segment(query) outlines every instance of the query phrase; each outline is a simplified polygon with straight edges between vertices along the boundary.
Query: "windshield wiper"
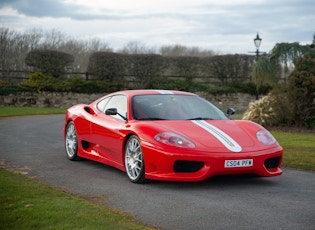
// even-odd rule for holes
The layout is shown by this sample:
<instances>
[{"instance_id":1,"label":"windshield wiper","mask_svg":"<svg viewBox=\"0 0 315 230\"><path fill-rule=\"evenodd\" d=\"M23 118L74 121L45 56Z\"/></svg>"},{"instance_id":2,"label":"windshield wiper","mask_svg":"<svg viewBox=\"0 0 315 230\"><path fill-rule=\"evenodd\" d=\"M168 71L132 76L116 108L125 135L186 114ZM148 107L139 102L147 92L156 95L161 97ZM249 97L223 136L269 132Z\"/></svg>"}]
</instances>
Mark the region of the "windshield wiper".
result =
<instances>
[{"instance_id":1,"label":"windshield wiper","mask_svg":"<svg viewBox=\"0 0 315 230\"><path fill-rule=\"evenodd\" d=\"M215 120L213 118L201 117L197 117L188 119L186 120Z\"/></svg>"}]
</instances>

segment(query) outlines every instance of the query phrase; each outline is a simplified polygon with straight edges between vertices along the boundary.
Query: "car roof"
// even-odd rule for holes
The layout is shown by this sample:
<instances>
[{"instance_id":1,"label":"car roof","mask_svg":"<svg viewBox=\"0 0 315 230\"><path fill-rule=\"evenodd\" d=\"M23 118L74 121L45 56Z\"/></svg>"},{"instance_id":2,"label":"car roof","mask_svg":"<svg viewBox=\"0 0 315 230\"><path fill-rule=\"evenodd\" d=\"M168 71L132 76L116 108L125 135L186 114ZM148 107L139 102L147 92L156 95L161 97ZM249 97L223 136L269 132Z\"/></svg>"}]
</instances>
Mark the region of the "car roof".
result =
<instances>
[{"instance_id":1,"label":"car roof","mask_svg":"<svg viewBox=\"0 0 315 230\"><path fill-rule=\"evenodd\" d=\"M156 94L169 94L186 95L196 95L194 94L189 92L173 90L169 90L151 89L142 89L140 90L128 90L115 92L114 94L123 94L131 96L140 95L146 95L151 94L149 95Z\"/></svg>"}]
</instances>

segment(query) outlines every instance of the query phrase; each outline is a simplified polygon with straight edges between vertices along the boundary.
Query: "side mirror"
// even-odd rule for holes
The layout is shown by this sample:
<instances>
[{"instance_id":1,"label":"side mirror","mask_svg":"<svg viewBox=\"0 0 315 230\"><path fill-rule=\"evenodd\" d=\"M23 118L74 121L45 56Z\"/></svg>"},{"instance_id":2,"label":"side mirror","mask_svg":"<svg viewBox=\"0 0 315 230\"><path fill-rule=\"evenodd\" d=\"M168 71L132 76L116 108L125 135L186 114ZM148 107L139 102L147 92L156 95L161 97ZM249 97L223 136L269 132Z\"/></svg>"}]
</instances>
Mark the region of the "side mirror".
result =
<instances>
[{"instance_id":1,"label":"side mirror","mask_svg":"<svg viewBox=\"0 0 315 230\"><path fill-rule=\"evenodd\" d=\"M117 108L110 108L106 110L105 113L107 115L116 115L120 116L123 120L127 121L127 117L124 116L119 113L118 114Z\"/></svg>"},{"instance_id":2,"label":"side mirror","mask_svg":"<svg viewBox=\"0 0 315 230\"><path fill-rule=\"evenodd\" d=\"M232 108L228 108L226 116L229 118L229 117L235 113L235 109Z\"/></svg>"},{"instance_id":3,"label":"side mirror","mask_svg":"<svg viewBox=\"0 0 315 230\"><path fill-rule=\"evenodd\" d=\"M106 110L105 113L107 115L117 115L117 108L110 108Z\"/></svg>"}]
</instances>

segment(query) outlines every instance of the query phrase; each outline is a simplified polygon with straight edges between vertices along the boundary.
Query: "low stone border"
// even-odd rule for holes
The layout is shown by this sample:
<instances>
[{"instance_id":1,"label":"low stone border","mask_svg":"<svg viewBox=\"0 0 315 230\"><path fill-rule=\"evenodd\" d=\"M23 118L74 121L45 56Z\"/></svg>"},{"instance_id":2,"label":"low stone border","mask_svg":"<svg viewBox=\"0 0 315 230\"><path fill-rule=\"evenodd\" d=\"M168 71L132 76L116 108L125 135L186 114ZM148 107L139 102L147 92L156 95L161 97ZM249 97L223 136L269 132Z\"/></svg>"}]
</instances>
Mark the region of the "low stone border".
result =
<instances>
[{"instance_id":1,"label":"low stone border","mask_svg":"<svg viewBox=\"0 0 315 230\"><path fill-rule=\"evenodd\" d=\"M0 96L0 105L5 106L18 106L41 107L54 107L67 108L80 103L84 104L88 104L100 97L106 94L85 94L66 92L41 92L37 93L27 92L22 92L15 95L10 95ZM240 93L233 93L220 95L216 95L210 94L203 92L196 93L205 98L225 112L227 108L232 107L239 111L245 111L247 108L249 103L255 100L254 96L248 94Z\"/></svg>"}]
</instances>

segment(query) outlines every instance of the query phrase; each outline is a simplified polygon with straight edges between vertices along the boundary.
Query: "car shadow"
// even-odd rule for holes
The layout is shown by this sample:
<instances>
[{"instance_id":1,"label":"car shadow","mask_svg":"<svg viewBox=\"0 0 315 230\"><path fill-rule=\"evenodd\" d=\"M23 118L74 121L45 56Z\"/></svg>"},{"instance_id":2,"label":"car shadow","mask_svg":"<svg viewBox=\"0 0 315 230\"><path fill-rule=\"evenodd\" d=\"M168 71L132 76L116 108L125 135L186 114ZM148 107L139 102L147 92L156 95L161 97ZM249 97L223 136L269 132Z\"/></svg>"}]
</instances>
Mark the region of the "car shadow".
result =
<instances>
[{"instance_id":1,"label":"car shadow","mask_svg":"<svg viewBox=\"0 0 315 230\"><path fill-rule=\"evenodd\" d=\"M260 177L256 175L252 174L247 174L245 175L226 175L214 176L210 178L203 181L197 182L185 182L163 181L149 181L150 185L173 188L176 187L182 189L199 189L203 188L208 189L224 188L241 187L264 187L277 186L279 181L272 178Z\"/></svg>"},{"instance_id":2,"label":"car shadow","mask_svg":"<svg viewBox=\"0 0 315 230\"><path fill-rule=\"evenodd\" d=\"M203 181L195 182L185 182L171 181L149 180L143 184L135 184L130 182L125 172L119 170L113 167L100 163L85 159L78 161L86 165L98 170L106 171L106 173L111 175L117 179L121 179L123 183L130 183L138 186L157 187L173 189L190 189L188 190L197 189L212 189L221 188L244 187L270 187L279 185L279 180L275 178L269 177L260 177L256 175L252 174L244 174L226 175L222 175L214 176Z\"/></svg>"}]
</instances>

